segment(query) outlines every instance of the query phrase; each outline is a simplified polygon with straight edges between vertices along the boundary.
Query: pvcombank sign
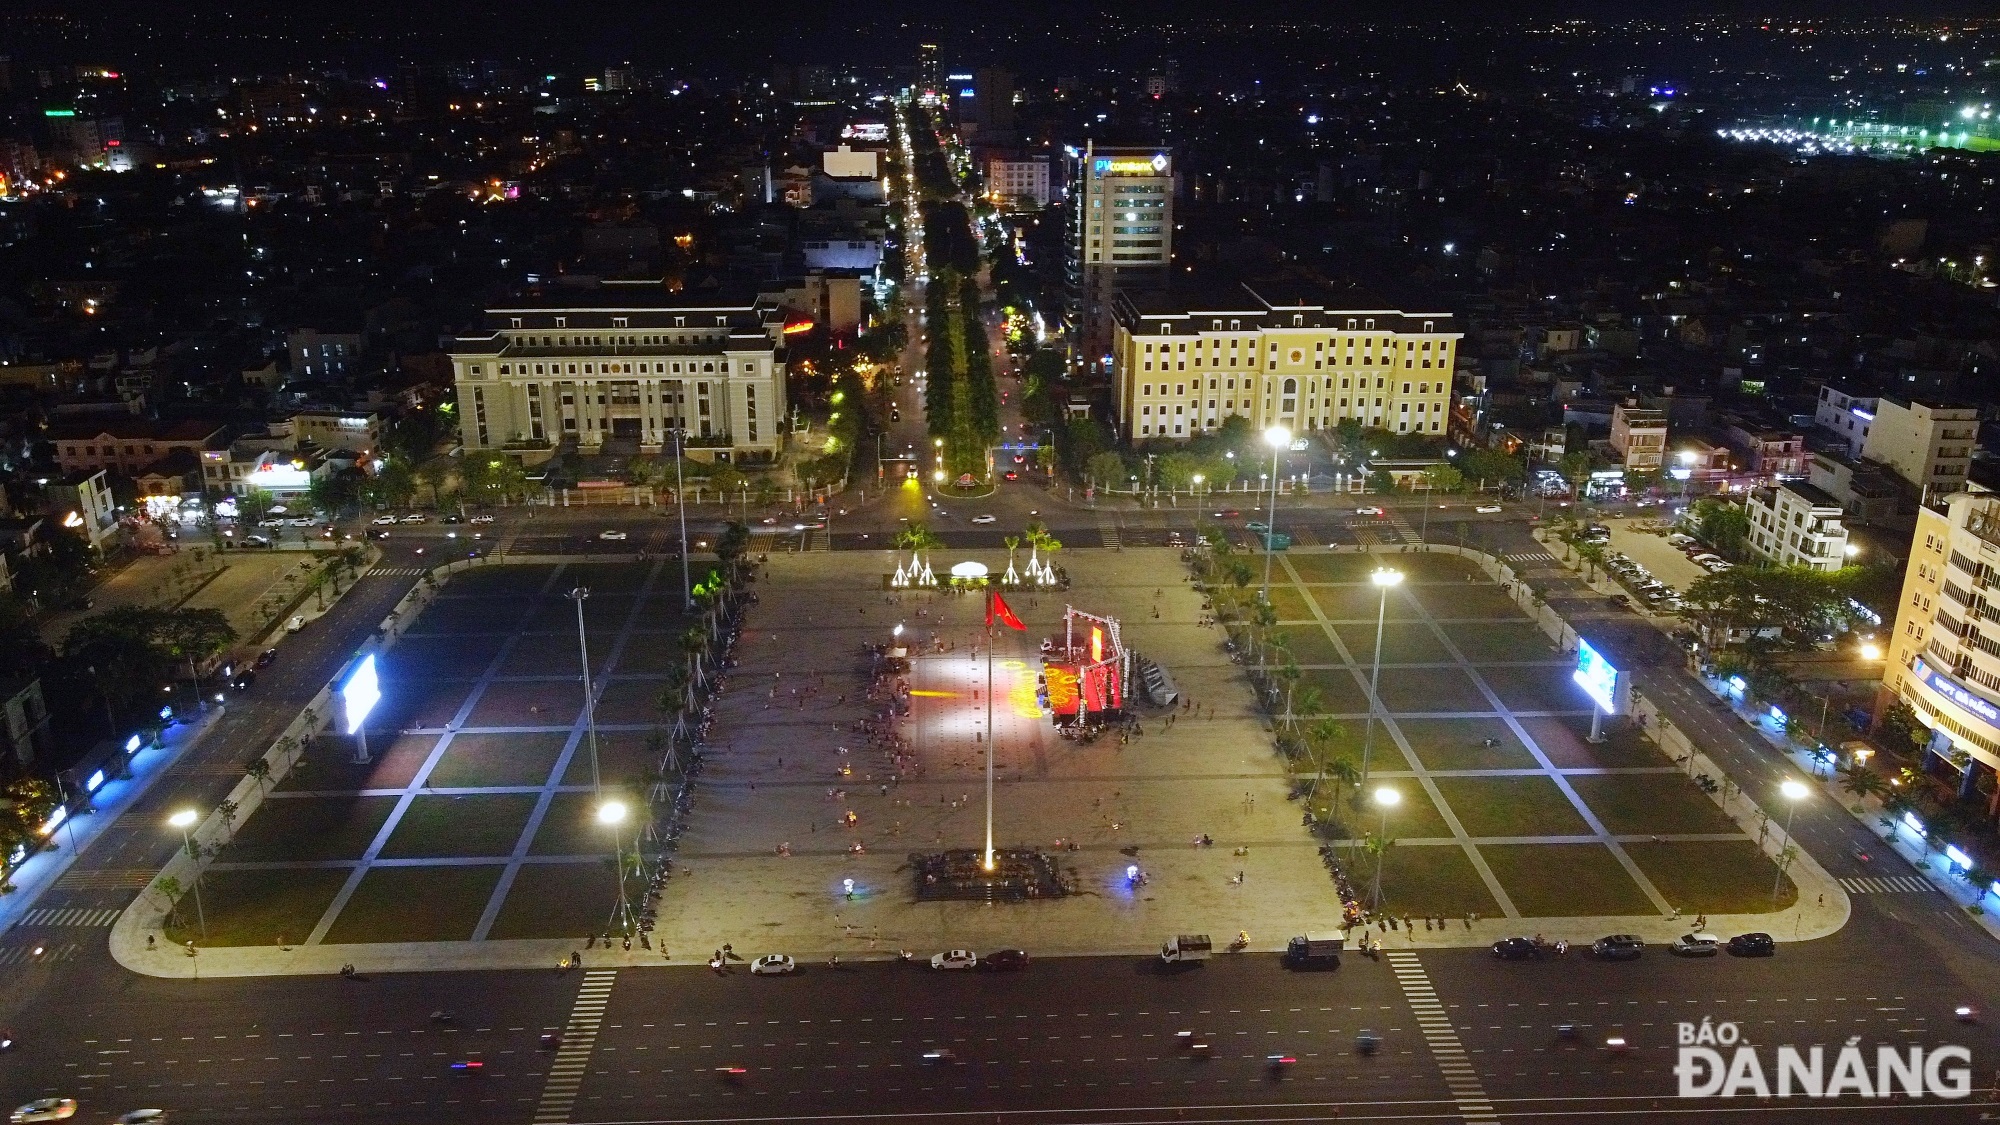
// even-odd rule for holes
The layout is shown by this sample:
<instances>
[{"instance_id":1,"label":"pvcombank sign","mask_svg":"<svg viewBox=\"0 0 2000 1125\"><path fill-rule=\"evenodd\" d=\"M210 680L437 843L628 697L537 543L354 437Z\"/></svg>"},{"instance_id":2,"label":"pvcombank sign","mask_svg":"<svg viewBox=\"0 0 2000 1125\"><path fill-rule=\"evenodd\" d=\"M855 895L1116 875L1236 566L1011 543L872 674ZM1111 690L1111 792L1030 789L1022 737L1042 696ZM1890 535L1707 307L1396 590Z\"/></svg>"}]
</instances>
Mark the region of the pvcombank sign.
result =
<instances>
[{"instance_id":1,"label":"pvcombank sign","mask_svg":"<svg viewBox=\"0 0 2000 1125\"><path fill-rule=\"evenodd\" d=\"M1169 157L1164 153L1156 153L1150 158L1121 158L1099 157L1093 161L1093 172L1098 176L1117 175L1158 176L1166 174L1169 166Z\"/></svg>"}]
</instances>

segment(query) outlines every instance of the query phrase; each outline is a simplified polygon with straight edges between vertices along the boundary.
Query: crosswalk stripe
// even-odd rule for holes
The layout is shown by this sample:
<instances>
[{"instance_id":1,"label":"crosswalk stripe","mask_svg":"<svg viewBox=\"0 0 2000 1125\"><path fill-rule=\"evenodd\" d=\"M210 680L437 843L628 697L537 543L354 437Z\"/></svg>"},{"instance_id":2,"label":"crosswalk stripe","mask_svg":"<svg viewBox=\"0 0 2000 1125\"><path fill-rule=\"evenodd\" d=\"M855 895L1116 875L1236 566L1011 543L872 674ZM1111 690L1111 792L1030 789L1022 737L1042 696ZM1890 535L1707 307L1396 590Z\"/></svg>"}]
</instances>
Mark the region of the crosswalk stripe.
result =
<instances>
[{"instance_id":1,"label":"crosswalk stripe","mask_svg":"<svg viewBox=\"0 0 2000 1125\"><path fill-rule=\"evenodd\" d=\"M584 1075L616 977L616 970L591 970L586 972L556 1055L545 1078L544 1089L533 1120L538 1125L556 1125L568 1121L578 1096Z\"/></svg>"},{"instance_id":2,"label":"crosswalk stripe","mask_svg":"<svg viewBox=\"0 0 2000 1125\"><path fill-rule=\"evenodd\" d=\"M1546 551L1542 552L1527 552L1505 555L1506 560L1513 562L1554 562L1556 557Z\"/></svg>"},{"instance_id":3,"label":"crosswalk stripe","mask_svg":"<svg viewBox=\"0 0 2000 1125\"><path fill-rule=\"evenodd\" d=\"M1464 1059L1465 1051L1448 1019L1427 1011L1419 1014L1418 1019L1428 1047L1463 1120L1468 1123L1493 1123L1499 1120L1472 1067ZM1436 1009L1435 989L1416 954L1397 950L1386 954L1397 981L1412 1008Z\"/></svg>"},{"instance_id":4,"label":"crosswalk stripe","mask_svg":"<svg viewBox=\"0 0 2000 1125\"><path fill-rule=\"evenodd\" d=\"M1849 893L1869 894L1900 893L1920 893L1935 892L1935 886L1920 876L1914 875L1897 875L1877 877L1844 877L1838 880Z\"/></svg>"},{"instance_id":5,"label":"crosswalk stripe","mask_svg":"<svg viewBox=\"0 0 2000 1125\"><path fill-rule=\"evenodd\" d=\"M72 869L56 881L55 888L65 890L94 890L143 889L151 884L155 871L145 869L112 869L78 870ZM240 768L235 768L232 773L241 774Z\"/></svg>"},{"instance_id":6,"label":"crosswalk stripe","mask_svg":"<svg viewBox=\"0 0 2000 1125\"><path fill-rule=\"evenodd\" d=\"M94 908L38 908L29 911L21 918L21 924L31 926L102 927L112 925L123 911L116 909Z\"/></svg>"}]
</instances>

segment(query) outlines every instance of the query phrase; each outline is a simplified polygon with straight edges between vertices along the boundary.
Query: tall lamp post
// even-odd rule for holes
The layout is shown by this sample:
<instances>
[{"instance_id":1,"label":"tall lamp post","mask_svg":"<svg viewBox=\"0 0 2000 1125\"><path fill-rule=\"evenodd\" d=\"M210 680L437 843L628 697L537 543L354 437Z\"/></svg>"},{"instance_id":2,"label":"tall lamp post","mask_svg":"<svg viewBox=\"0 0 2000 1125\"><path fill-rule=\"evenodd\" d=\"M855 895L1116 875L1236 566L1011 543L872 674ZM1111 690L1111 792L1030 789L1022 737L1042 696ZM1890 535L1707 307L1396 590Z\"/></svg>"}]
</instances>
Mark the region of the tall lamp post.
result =
<instances>
[{"instance_id":1,"label":"tall lamp post","mask_svg":"<svg viewBox=\"0 0 2000 1125\"><path fill-rule=\"evenodd\" d=\"M584 604L591 592L589 588L578 586L566 595L575 604L580 658L581 662L586 726L591 767L593 794L601 799L602 793L597 734L594 721L594 697L584 619Z\"/></svg>"},{"instance_id":2,"label":"tall lamp post","mask_svg":"<svg viewBox=\"0 0 2000 1125\"><path fill-rule=\"evenodd\" d=\"M1377 863L1374 876L1370 912L1374 913L1380 910L1383 864L1387 848L1386 824L1389 811L1400 803L1400 793L1396 790L1385 786L1376 790L1373 796L1375 803L1381 811L1381 826L1377 841Z\"/></svg>"},{"instance_id":3,"label":"tall lamp post","mask_svg":"<svg viewBox=\"0 0 2000 1125\"><path fill-rule=\"evenodd\" d=\"M1265 536L1266 544L1266 557L1260 601L1269 604L1269 590L1275 539L1275 514L1279 485L1278 477L1279 459L1283 450L1290 445L1290 433L1283 426L1272 426L1263 433L1264 441L1272 447L1271 496Z\"/></svg>"},{"instance_id":4,"label":"tall lamp post","mask_svg":"<svg viewBox=\"0 0 2000 1125\"><path fill-rule=\"evenodd\" d=\"M685 431L683 427L677 426L673 430L676 446L676 493L680 535L680 551L683 573L683 594L684 608L692 609L695 605L692 593L690 566L688 551L685 496L682 465L684 458L683 442Z\"/></svg>"},{"instance_id":5,"label":"tall lamp post","mask_svg":"<svg viewBox=\"0 0 2000 1125\"><path fill-rule=\"evenodd\" d=\"M1371 573L1371 581L1379 590L1378 620L1371 671L1368 711L1365 725L1364 748L1359 789L1365 790L1369 771L1379 680L1380 661L1386 616L1386 602L1390 590L1402 582L1404 575L1399 571L1385 567L1379 567Z\"/></svg>"},{"instance_id":6,"label":"tall lamp post","mask_svg":"<svg viewBox=\"0 0 2000 1125\"><path fill-rule=\"evenodd\" d=\"M205 911L203 906L199 884L200 877L198 856L189 831L198 823L199 816L193 809L183 809L173 814L168 821L169 826L179 829L183 837L183 849L197 865L192 887L197 904L198 919L203 941L206 941Z\"/></svg>"},{"instance_id":7,"label":"tall lamp post","mask_svg":"<svg viewBox=\"0 0 2000 1125\"><path fill-rule=\"evenodd\" d=\"M617 924L622 934L630 936L633 919L627 891L627 880L622 855L622 825L628 815L628 809L624 802L615 799L601 802L596 813L598 823L610 829L614 843L614 860L617 870L618 903L616 910Z\"/></svg>"},{"instance_id":8,"label":"tall lamp post","mask_svg":"<svg viewBox=\"0 0 2000 1125\"><path fill-rule=\"evenodd\" d=\"M1780 793L1788 802L1787 816L1785 826L1785 843L1781 846L1772 895L1774 908L1778 900L1784 877L1786 864L1783 860L1783 848L1795 847L1792 835L1792 824L1798 803L1808 795L1809 791L1806 785L1794 779L1787 779L1780 785Z\"/></svg>"}]
</instances>

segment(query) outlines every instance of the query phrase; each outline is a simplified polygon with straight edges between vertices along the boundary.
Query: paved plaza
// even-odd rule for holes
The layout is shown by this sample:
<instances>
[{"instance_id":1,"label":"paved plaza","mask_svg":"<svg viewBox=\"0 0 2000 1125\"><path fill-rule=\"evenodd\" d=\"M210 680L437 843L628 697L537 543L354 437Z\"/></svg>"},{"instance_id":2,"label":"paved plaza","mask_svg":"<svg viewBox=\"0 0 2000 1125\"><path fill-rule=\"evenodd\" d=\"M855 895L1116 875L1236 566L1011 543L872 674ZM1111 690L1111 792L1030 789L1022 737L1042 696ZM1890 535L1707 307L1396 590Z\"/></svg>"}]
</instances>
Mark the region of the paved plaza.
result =
<instances>
[{"instance_id":1,"label":"paved plaza","mask_svg":"<svg viewBox=\"0 0 2000 1125\"><path fill-rule=\"evenodd\" d=\"M1009 595L1028 631L1001 630L989 669L981 595L888 591L889 553L780 554L764 565L740 641L650 947L617 955L620 962L698 964L725 942L747 957L773 949L813 958L1016 945L1044 954L1147 951L1175 932L1251 933L1257 949L1340 923L1341 906L1266 716L1174 550L1065 550L1071 592ZM246 821L204 878L210 950L238 949L245 971L291 971L335 956L393 965L550 963L608 926L616 900L611 831L598 825L570 589L588 586L584 617L597 687L598 768L606 791L641 804L658 767L665 672L685 662L678 565L658 560L480 568L452 580L383 660L384 700L369 722L373 763L351 765L352 743L325 738ZM1398 790L1383 878L1385 906L1396 914L1449 916L1450 928L1402 936L1407 943L1464 944L1561 919L1574 938L1697 913L1756 916L1773 910L1771 863L1711 799L1628 724L1589 744L1589 707L1558 653L1504 593L1456 556L1308 551L1279 555L1271 595L1283 644L1319 703L1299 724L1333 718L1352 752L1363 731L1378 598L1366 572L1385 562L1409 577L1389 594L1370 785ZM1140 733L1083 743L1063 738L1035 701L1039 642L1059 630L1065 604L1121 620L1125 645L1164 664L1191 705L1167 712L1140 705ZM1018 903L918 901L912 854L984 845L988 705L996 745L995 845L1050 851L1079 893ZM916 652L902 760L857 729L880 705L866 700L869 645L887 642L899 623ZM1365 900L1374 865L1337 840ZM1361 832L1383 827L1367 805L1343 817ZM1006 553L960 552L1000 571Z\"/></svg>"}]
</instances>

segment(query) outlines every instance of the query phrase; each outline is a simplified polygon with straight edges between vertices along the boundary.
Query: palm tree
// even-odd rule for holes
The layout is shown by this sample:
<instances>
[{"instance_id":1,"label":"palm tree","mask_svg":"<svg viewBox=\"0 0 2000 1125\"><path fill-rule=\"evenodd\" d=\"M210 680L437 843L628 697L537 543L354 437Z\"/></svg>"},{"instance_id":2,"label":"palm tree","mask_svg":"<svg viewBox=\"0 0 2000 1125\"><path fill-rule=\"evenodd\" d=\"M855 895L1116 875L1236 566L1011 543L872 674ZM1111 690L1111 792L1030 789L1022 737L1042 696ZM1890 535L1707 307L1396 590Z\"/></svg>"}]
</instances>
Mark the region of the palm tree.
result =
<instances>
[{"instance_id":1,"label":"palm tree","mask_svg":"<svg viewBox=\"0 0 2000 1125\"><path fill-rule=\"evenodd\" d=\"M1022 537L1010 535L1003 538L1003 542L1009 553L1009 560L1007 570L1007 574L1010 578L1015 575L1014 561L1016 552L1022 541Z\"/></svg>"},{"instance_id":2,"label":"palm tree","mask_svg":"<svg viewBox=\"0 0 2000 1125\"><path fill-rule=\"evenodd\" d=\"M681 639L680 646L688 661L690 704L693 703L692 693L695 687L705 682L702 670L703 660L709 646L708 634L700 627L692 627L684 632Z\"/></svg>"},{"instance_id":3,"label":"palm tree","mask_svg":"<svg viewBox=\"0 0 2000 1125\"><path fill-rule=\"evenodd\" d=\"M260 794L263 792L264 786L270 779L272 771L270 764L265 758L261 756L250 761L245 768L245 774L257 782Z\"/></svg>"},{"instance_id":4,"label":"palm tree","mask_svg":"<svg viewBox=\"0 0 2000 1125\"><path fill-rule=\"evenodd\" d=\"M1296 729L1300 715L1317 712L1322 701L1321 691L1317 686L1310 683L1299 685L1300 676L1296 665L1288 662L1283 673L1287 680L1286 722L1289 727Z\"/></svg>"}]
</instances>

